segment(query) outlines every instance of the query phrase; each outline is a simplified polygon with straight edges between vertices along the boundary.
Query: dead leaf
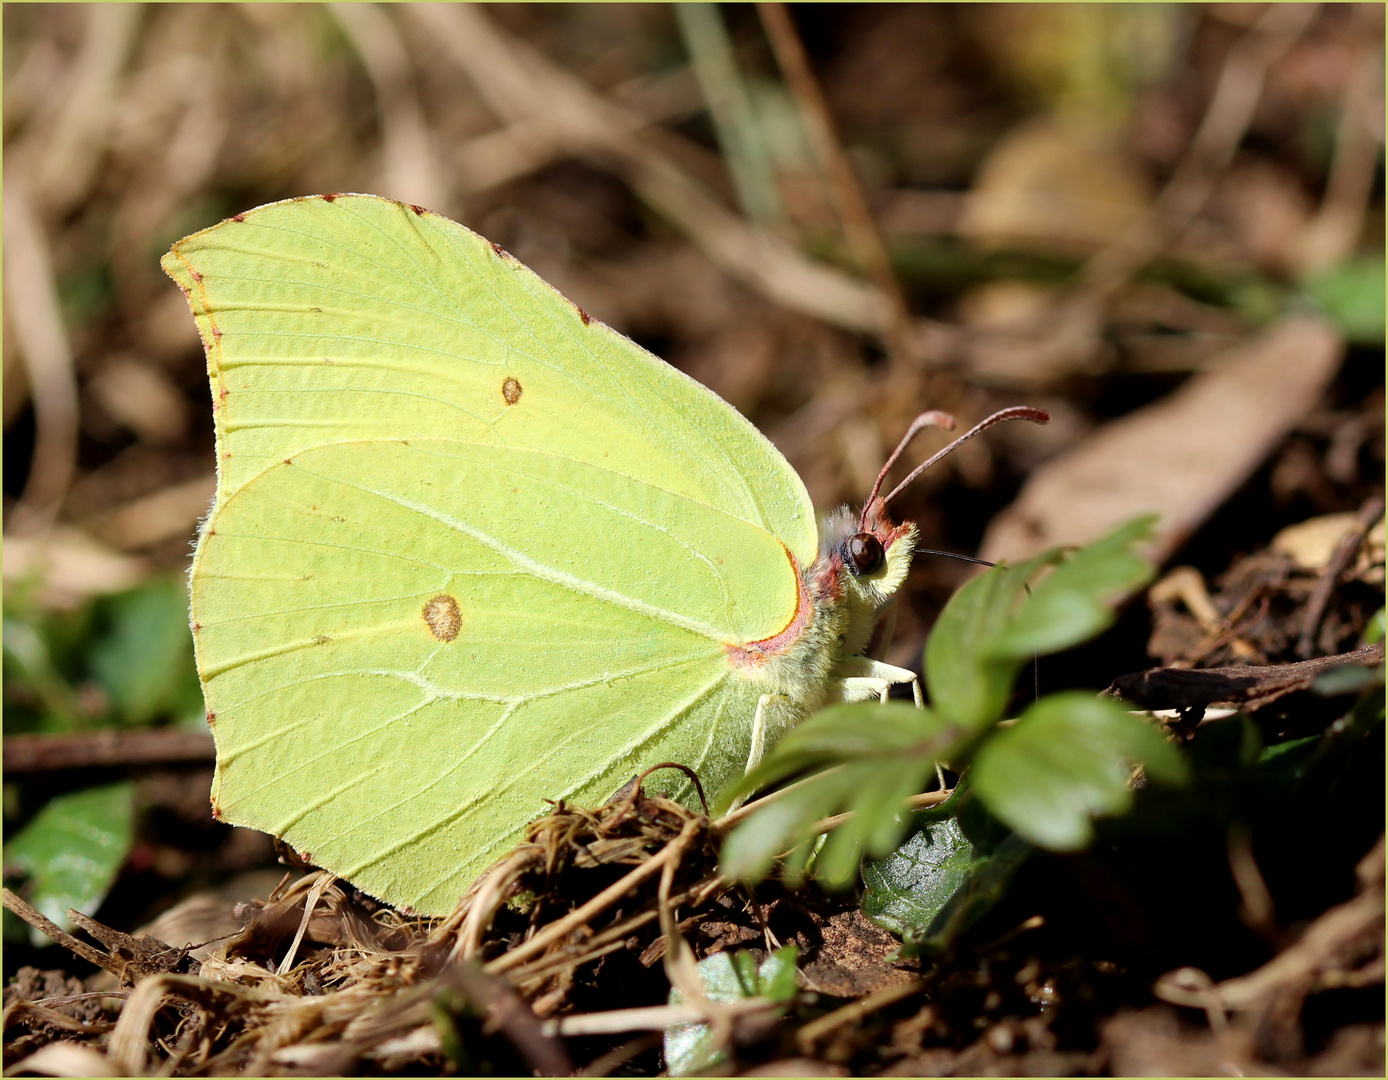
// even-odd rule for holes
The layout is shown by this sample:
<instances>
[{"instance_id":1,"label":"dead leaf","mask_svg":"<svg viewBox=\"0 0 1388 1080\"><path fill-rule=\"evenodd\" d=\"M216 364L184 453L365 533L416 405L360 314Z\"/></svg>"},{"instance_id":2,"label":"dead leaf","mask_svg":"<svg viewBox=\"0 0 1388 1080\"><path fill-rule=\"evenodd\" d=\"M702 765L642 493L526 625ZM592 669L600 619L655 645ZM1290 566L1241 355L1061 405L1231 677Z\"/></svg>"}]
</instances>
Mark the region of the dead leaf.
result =
<instances>
[{"instance_id":1,"label":"dead leaf","mask_svg":"<svg viewBox=\"0 0 1388 1080\"><path fill-rule=\"evenodd\" d=\"M1217 357L1208 367L1166 398L1100 428L1070 451L1033 473L1016 501L991 521L979 554L991 562L1017 562L1051 546L1084 544L1140 514L1157 513L1160 519L1145 554L1159 562L1167 560L1244 481L1314 405L1338 369L1344 341L1327 322L1310 316L1288 316Z\"/></svg>"}]
</instances>

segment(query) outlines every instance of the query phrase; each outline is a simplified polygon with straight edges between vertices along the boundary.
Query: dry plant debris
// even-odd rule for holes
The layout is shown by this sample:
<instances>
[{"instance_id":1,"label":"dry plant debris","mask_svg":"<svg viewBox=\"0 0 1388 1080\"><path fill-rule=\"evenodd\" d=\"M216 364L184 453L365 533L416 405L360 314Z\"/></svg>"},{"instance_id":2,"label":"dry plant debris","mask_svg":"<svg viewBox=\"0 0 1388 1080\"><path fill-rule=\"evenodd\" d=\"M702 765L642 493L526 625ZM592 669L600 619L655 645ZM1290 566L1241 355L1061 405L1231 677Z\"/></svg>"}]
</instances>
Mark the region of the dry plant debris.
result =
<instances>
[{"instance_id":1,"label":"dry plant debris","mask_svg":"<svg viewBox=\"0 0 1388 1080\"><path fill-rule=\"evenodd\" d=\"M136 775L141 826L104 908L63 940L72 955L6 937L5 1070L43 1075L434 1073L653 1074L662 1068L660 1029L721 1003L667 1004L706 956L796 945L802 985L790 1005L719 1006L728 1070L750 1075L1383 1073L1381 734L1344 768L1331 823L1316 817L1321 797L1252 798L1242 753L1345 737L1344 702L1313 690L1323 668L1373 668L1360 639L1382 604L1383 316L1345 302L1382 279L1382 15L1380 5L898 5L714 8L748 115L761 124L771 213L742 198L737 144L720 135L694 40L661 5L11 5L5 12L6 827L28 820L49 793ZM507 248L584 307L708 384L752 418L792 460L820 507L859 500L910 417L925 406L977 417L1022 398L1053 412L1053 424L971 444L903 500L927 546L994 557L1092 536L1134 508L1164 511L1157 553L1181 560L1111 636L1039 673L1043 683L1096 687L1155 663L1123 692L1165 685L1175 734L1211 759L1209 796L1254 820L1220 819L1195 795L1152 811L1188 828L1184 847L1107 830L1090 853L1029 863L1004 902L947 956L904 961L852 894L729 885L717 875L717 830L697 814L637 795L596 809L561 807L479 882L453 920L412 921L315 872L252 885L274 857L264 838L207 820L207 744L168 702L149 728L117 714L110 685L82 666L60 669L70 686L12 678L10 643L28 630L63 649L107 616L102 604L181 572L213 482L204 367L181 299L157 273L157 257L176 237L273 198L336 190L377 191L453 215ZM942 559L912 569L889 662L915 666L934 614L969 571Z\"/></svg>"}]
</instances>

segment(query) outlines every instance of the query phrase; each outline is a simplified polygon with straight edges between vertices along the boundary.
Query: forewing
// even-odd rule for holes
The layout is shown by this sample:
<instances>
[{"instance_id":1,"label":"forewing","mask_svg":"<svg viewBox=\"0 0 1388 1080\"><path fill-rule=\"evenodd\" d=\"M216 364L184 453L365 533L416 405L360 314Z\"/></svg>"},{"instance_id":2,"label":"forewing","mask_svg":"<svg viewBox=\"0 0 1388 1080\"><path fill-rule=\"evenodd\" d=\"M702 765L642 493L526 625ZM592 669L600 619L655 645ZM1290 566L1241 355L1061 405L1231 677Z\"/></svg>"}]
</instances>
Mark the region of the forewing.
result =
<instances>
[{"instance_id":1,"label":"forewing","mask_svg":"<svg viewBox=\"0 0 1388 1080\"><path fill-rule=\"evenodd\" d=\"M162 265L185 291L207 346L219 435L219 495L227 496L267 467L314 445L346 440L440 437L553 452L616 471L741 518L780 538L803 566L815 559L814 512L802 483L781 455L747 421L705 388L581 311L510 256L460 225L433 213L373 196L340 195L291 200L255 209L180 241Z\"/></svg>"}]
</instances>

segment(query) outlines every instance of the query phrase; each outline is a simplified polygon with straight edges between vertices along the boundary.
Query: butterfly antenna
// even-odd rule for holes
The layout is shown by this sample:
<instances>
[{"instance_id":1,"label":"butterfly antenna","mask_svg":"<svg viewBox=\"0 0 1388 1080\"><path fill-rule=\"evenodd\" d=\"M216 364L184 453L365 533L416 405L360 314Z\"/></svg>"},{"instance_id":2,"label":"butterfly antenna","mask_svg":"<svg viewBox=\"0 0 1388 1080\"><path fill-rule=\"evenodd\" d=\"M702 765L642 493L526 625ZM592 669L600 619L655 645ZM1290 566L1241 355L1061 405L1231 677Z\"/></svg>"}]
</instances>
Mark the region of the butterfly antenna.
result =
<instances>
[{"instance_id":1,"label":"butterfly antenna","mask_svg":"<svg viewBox=\"0 0 1388 1080\"><path fill-rule=\"evenodd\" d=\"M985 430L1002 422L1012 420L1027 420L1042 425L1050 420L1050 414L1042 409L1025 406L1017 406L1001 410L986 418L917 467L882 500L887 504L904 490L917 476L967 441ZM921 428L928 425L922 422L931 413L927 413L917 418L908 434L908 438ZM888 463L888 468L902 450L900 446ZM879 487L875 484L873 491L874 498ZM936 412L935 416L947 416Z\"/></svg>"},{"instance_id":2,"label":"butterfly antenna","mask_svg":"<svg viewBox=\"0 0 1388 1080\"><path fill-rule=\"evenodd\" d=\"M934 549L915 548L912 555L930 555L951 558L991 568L998 564L986 560L957 553Z\"/></svg>"},{"instance_id":3,"label":"butterfly antenna","mask_svg":"<svg viewBox=\"0 0 1388 1080\"><path fill-rule=\"evenodd\" d=\"M912 422L907 431L880 471L864 504L860 517L860 531L865 530L866 515L869 506L873 504L889 471L909 444L918 433L928 427L938 427L951 431L957 423L952 415L939 410L928 410L917 416Z\"/></svg>"}]
</instances>

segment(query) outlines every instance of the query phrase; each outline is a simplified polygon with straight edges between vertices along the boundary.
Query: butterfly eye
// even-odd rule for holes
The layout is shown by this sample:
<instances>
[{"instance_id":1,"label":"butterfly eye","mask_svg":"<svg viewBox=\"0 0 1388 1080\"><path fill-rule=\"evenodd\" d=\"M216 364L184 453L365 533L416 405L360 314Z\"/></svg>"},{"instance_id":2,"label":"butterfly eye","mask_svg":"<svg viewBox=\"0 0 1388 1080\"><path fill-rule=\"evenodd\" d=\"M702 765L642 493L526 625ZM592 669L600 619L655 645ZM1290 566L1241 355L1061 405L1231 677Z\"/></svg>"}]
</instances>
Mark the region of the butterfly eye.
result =
<instances>
[{"instance_id":1,"label":"butterfly eye","mask_svg":"<svg viewBox=\"0 0 1388 1080\"><path fill-rule=\"evenodd\" d=\"M855 576L874 573L882 564L884 556L883 547L875 535L866 532L853 535L844 541L842 551L846 565Z\"/></svg>"}]
</instances>

